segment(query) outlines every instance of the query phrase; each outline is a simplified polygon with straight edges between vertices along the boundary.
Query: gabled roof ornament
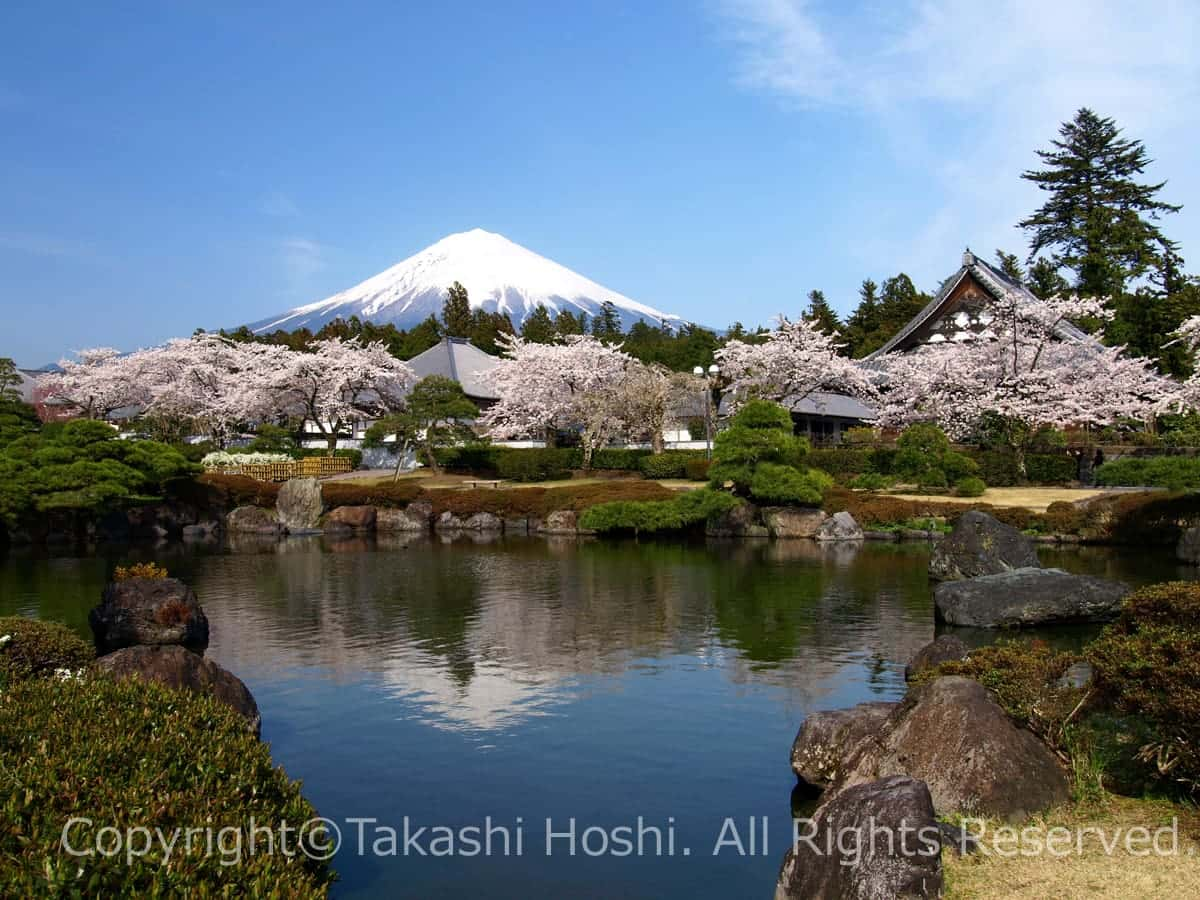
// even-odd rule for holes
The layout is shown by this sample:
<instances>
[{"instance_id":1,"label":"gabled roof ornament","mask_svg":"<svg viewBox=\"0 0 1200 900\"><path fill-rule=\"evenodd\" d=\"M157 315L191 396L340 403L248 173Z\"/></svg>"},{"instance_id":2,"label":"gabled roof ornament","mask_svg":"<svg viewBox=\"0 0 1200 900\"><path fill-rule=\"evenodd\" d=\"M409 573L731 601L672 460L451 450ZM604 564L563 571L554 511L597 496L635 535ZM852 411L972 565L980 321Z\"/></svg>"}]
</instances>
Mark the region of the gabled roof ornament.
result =
<instances>
[{"instance_id":1,"label":"gabled roof ornament","mask_svg":"<svg viewBox=\"0 0 1200 900\"><path fill-rule=\"evenodd\" d=\"M962 267L970 267L974 265L976 261L976 258L969 248L965 248L962 258Z\"/></svg>"}]
</instances>

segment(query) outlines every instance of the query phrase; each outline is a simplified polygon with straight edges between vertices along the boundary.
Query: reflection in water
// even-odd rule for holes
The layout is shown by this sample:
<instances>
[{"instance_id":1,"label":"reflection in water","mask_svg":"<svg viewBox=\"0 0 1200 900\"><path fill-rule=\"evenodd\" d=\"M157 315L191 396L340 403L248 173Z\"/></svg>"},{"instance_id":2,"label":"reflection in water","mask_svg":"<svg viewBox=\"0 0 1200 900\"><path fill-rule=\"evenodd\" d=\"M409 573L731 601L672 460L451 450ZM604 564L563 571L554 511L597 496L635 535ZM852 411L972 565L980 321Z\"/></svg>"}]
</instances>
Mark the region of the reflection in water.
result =
<instances>
[{"instance_id":1,"label":"reflection in water","mask_svg":"<svg viewBox=\"0 0 1200 900\"><path fill-rule=\"evenodd\" d=\"M113 564L154 558L194 586L213 624L209 655L242 677L257 696L273 753L325 815L474 823L486 816L580 816L616 823L640 814L677 817L681 841L707 847L689 866L644 859L623 866L570 859L476 860L449 868L415 860L382 861L342 854L337 859L341 895L525 897L538 892L572 896L711 897L770 895L778 858L714 859L706 852L725 815L773 815L786 834L792 780L786 756L797 726L809 711L900 695L903 662L935 634L925 544L820 545L809 541L674 543L384 536L376 538L265 540L242 537L227 547L110 548L88 558L43 558L14 554L0 561L0 615L18 613L65 621L86 634L86 615ZM1045 552L1046 563L1142 583L1181 575L1166 555L1087 550Z\"/></svg>"}]
</instances>

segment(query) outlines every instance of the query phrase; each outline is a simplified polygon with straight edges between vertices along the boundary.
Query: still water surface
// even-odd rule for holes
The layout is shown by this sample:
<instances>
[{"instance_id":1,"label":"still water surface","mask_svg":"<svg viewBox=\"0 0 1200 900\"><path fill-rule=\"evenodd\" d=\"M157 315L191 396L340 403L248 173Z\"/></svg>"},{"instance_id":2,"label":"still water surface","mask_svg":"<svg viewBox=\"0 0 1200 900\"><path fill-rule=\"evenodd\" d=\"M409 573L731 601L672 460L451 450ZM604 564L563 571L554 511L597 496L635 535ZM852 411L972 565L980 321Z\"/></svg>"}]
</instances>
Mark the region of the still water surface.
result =
<instances>
[{"instance_id":1,"label":"still water surface","mask_svg":"<svg viewBox=\"0 0 1200 900\"><path fill-rule=\"evenodd\" d=\"M925 545L820 546L810 542L628 543L507 539L495 542L381 539L331 543L318 538L228 548L113 549L88 557L0 556L0 615L19 613L64 621L87 634L86 616L113 565L154 558L195 587L212 625L211 657L243 678L258 700L274 759L297 779L321 814L337 821L370 817L400 833L396 857L375 858L370 854L375 825L363 824L366 855L357 856L357 824L344 825L335 895L343 897L769 897L791 829L788 751L798 726L808 712L903 694L903 661L935 635ZM1043 552L1044 564L1141 583L1195 575L1179 570L1165 553L1085 549ZM487 820L509 829L510 856L497 835L491 857L437 859L403 854L404 817L412 826L483 826ZM645 856L589 858L583 851L583 829L637 824L637 817L674 835L675 856L658 856L649 836ZM768 845L752 855L713 847L730 817L748 852L751 816L766 817ZM556 838L546 856L546 818L556 832L567 832L576 820L576 856L567 838ZM1078 643L1087 631L1058 631L1057 640Z\"/></svg>"}]
</instances>

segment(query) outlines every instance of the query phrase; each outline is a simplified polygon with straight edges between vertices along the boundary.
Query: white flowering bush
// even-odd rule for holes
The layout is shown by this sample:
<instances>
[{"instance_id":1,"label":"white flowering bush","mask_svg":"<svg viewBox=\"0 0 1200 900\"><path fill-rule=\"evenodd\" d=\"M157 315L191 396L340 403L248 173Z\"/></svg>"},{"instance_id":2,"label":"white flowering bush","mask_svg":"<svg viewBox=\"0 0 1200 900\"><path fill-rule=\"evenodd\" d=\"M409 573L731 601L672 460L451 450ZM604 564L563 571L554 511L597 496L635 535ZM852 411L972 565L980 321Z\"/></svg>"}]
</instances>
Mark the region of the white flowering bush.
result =
<instances>
[{"instance_id":1,"label":"white flowering bush","mask_svg":"<svg viewBox=\"0 0 1200 900\"><path fill-rule=\"evenodd\" d=\"M291 457L283 453L214 451L205 455L201 461L202 466L206 468L220 468L251 465L264 465L291 461Z\"/></svg>"}]
</instances>

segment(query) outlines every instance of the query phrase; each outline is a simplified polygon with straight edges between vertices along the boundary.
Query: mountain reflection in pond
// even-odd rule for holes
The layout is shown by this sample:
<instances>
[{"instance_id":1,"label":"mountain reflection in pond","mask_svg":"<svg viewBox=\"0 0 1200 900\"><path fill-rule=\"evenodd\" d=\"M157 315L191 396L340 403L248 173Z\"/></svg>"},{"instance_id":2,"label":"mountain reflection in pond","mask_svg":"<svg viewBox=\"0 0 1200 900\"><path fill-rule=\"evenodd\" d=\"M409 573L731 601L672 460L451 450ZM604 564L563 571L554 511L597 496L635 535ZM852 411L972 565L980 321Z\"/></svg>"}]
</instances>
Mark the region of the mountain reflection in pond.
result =
<instances>
[{"instance_id":1,"label":"mountain reflection in pond","mask_svg":"<svg viewBox=\"0 0 1200 900\"><path fill-rule=\"evenodd\" d=\"M86 614L113 564L153 558L193 585L213 625L209 655L247 681L263 712L263 738L322 814L335 820L375 818L381 826L462 825L523 821L524 854L452 859L371 855L357 856L352 829L336 862L339 896L768 897L790 833L788 748L802 718L811 711L901 695L903 662L935 634L925 545L916 544L819 545L810 541L675 543L515 539L488 542L380 538L330 542L317 538L203 550L174 545L155 551L116 548L88 558L40 558L15 553L0 560L0 616L15 612L62 620L86 633ZM571 857L562 843L546 856L543 823L612 826L637 821L675 828L676 856ZM1086 549L1043 553L1046 564L1143 583L1181 575L1166 555ZM771 842L764 854L711 853L727 816L744 826L748 816L768 816Z\"/></svg>"}]
</instances>

